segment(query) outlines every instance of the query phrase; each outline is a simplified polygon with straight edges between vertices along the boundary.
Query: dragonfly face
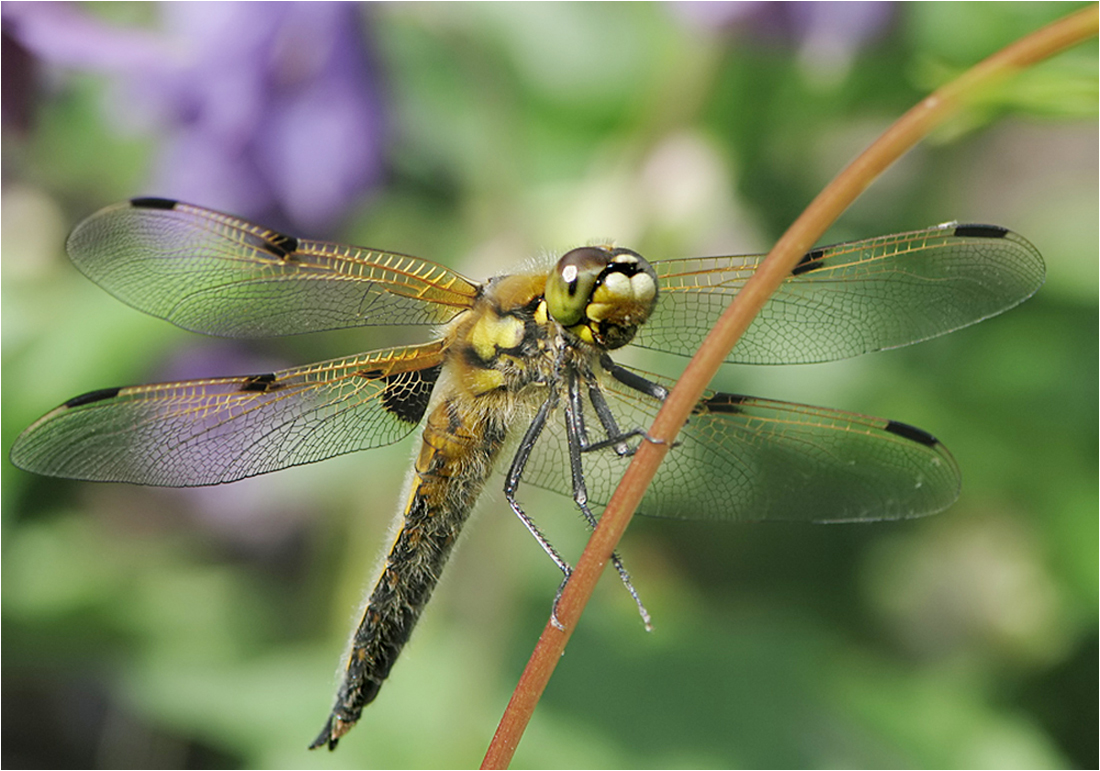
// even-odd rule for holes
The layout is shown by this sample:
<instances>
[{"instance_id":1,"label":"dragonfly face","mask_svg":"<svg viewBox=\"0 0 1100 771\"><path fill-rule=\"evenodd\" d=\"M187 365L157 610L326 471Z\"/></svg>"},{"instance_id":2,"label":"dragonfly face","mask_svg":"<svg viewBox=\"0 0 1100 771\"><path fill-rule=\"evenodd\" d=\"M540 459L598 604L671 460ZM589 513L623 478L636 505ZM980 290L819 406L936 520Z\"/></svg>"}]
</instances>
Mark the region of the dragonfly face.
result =
<instances>
[{"instance_id":1,"label":"dragonfly face","mask_svg":"<svg viewBox=\"0 0 1100 771\"><path fill-rule=\"evenodd\" d=\"M546 280L545 297L548 314L579 340L606 350L620 349L633 339L639 327L647 321L657 301L658 279L651 265L635 252L626 249L606 247L584 247L565 253Z\"/></svg>"},{"instance_id":2,"label":"dragonfly face","mask_svg":"<svg viewBox=\"0 0 1100 771\"><path fill-rule=\"evenodd\" d=\"M380 689L428 598L466 517L497 462L509 458L504 487L510 506L564 571L569 568L518 504L515 493L522 481L568 494L592 524L672 383L616 364L609 353L628 343L688 355L757 266L760 256L654 261L622 248L594 246L569 251L551 272L501 276L479 285L442 266L405 255L296 238L200 207L159 199L138 199L102 210L76 227L67 244L76 267L123 301L184 328L215 335L250 337L369 325L446 324L439 339L419 345L381 350L276 372L99 390L72 399L28 427L11 450L13 463L32 472L80 479L174 486L216 484L395 442L422 425L421 446L401 513L403 520L358 627L333 713L312 746L334 746ZM731 520L857 521L922 516L949 506L959 494L960 472L948 451L932 435L906 424L830 409L713 392L699 402L639 509L653 516ZM1010 308L1035 292L1043 281L1043 262L1034 247L1012 232L991 225L948 225L821 248L806 254L728 359L740 363L795 363L830 360L914 342L949 332Z\"/></svg>"}]
</instances>

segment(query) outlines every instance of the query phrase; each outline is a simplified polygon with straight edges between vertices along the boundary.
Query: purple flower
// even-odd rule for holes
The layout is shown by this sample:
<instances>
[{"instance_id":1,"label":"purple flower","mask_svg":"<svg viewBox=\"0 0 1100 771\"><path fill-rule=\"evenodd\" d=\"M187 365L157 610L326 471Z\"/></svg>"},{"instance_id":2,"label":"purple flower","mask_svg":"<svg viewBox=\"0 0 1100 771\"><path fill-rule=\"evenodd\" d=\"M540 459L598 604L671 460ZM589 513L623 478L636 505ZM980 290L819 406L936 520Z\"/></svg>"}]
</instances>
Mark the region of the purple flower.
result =
<instances>
[{"instance_id":1,"label":"purple flower","mask_svg":"<svg viewBox=\"0 0 1100 771\"><path fill-rule=\"evenodd\" d=\"M152 132L162 139L149 189L139 192L186 200L271 222L287 221L304 232L323 230L378 181L382 175L385 123L376 71L369 60L365 20L358 5L341 3L172 3L159 4L161 32L115 27L90 16L79 6L50 3L4 3L5 28L25 47L52 65L111 73L118 86L107 107L122 130Z\"/></svg>"}]
</instances>

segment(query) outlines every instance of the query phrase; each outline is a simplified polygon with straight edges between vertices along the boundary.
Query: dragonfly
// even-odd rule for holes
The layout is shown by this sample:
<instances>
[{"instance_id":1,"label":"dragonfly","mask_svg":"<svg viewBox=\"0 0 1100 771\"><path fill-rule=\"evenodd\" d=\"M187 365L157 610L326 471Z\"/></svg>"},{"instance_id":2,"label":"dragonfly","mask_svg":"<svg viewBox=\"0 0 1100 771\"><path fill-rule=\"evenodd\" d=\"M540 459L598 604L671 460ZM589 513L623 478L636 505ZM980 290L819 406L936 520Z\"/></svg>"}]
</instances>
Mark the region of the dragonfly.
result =
<instances>
[{"instance_id":1,"label":"dragonfly","mask_svg":"<svg viewBox=\"0 0 1100 771\"><path fill-rule=\"evenodd\" d=\"M761 255L654 260L610 243L570 249L552 268L520 271L477 283L442 265L394 252L298 238L205 208L162 198L137 198L102 209L76 226L66 245L77 268L120 300L187 330L238 339L377 325L426 325L437 330L433 340L278 371L95 390L69 400L26 428L10 451L14 465L40 474L86 480L168 486L214 485L396 442L420 427L420 445L399 513L400 523L352 639L334 706L312 748L334 748L377 695L427 602L476 498L500 462L506 502L568 578L570 568L518 502L522 482L566 494L593 527L673 382L617 363L611 355L628 344L689 356L762 259ZM938 512L957 500L962 482L957 462L932 434L907 424L838 410L728 393L707 392L694 409L640 505L640 513L661 517L738 521L846 522L911 518ZM730 354L730 363L785 364L827 361L902 346L956 330L1014 307L1039 289L1045 270L1041 255L1026 239L1000 226L948 223L929 228L817 248L802 258ZM613 562L637 601L618 554Z\"/></svg>"}]
</instances>

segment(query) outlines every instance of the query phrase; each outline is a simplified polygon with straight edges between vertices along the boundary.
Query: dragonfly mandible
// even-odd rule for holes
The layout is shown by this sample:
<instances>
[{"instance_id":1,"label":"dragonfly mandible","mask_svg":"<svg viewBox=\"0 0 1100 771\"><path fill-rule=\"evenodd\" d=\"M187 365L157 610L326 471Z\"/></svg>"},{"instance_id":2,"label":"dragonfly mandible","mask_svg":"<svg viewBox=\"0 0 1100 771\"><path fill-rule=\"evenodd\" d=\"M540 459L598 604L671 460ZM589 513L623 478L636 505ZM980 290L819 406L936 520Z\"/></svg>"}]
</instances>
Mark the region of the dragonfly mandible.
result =
<instances>
[{"instance_id":1,"label":"dragonfly mandible","mask_svg":"<svg viewBox=\"0 0 1100 771\"><path fill-rule=\"evenodd\" d=\"M499 276L478 284L439 264L387 251L301 239L197 206L159 198L139 198L101 210L76 226L68 241L69 256L83 273L127 304L191 331L233 337L284 335L369 325L436 325L437 339L274 372L104 389L75 397L26 428L10 452L15 465L35 473L79 479L170 486L213 485L396 442L422 424L421 443L400 514L402 521L356 631L333 711L312 746L334 748L377 694L412 630L477 497L500 458L509 458L503 482L508 503L568 577L569 568L515 499L521 481L565 493L593 525L672 383L618 364L611 354L627 343L688 356L763 258L758 255L648 261L629 249L599 244L568 251L552 269ZM645 515L692 519L839 522L916 517L943 510L960 494L960 472L950 453L929 433L903 423L830 409L725 393L707 393L697 405L639 507ZM803 257L730 355L729 362L760 364L819 362L900 346L947 333L1009 309L1034 293L1044 281L1044 262L1030 242L999 226L952 224L814 249Z\"/></svg>"}]
</instances>

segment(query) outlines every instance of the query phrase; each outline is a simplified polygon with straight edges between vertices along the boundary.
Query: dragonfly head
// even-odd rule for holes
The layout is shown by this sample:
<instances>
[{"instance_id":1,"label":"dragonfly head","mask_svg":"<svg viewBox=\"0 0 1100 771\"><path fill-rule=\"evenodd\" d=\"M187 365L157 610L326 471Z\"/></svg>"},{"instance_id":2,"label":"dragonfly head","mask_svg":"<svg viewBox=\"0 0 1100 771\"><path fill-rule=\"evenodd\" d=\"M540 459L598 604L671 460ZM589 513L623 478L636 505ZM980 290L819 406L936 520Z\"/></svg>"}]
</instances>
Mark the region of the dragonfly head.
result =
<instances>
[{"instance_id":1,"label":"dragonfly head","mask_svg":"<svg viewBox=\"0 0 1100 771\"><path fill-rule=\"evenodd\" d=\"M632 340L639 326L648 319L656 303L658 292L658 279L651 265L637 253L627 249L604 246L590 246L571 250L564 255L547 278L545 296L548 314L575 336L586 342L609 350L624 346Z\"/></svg>"}]
</instances>

